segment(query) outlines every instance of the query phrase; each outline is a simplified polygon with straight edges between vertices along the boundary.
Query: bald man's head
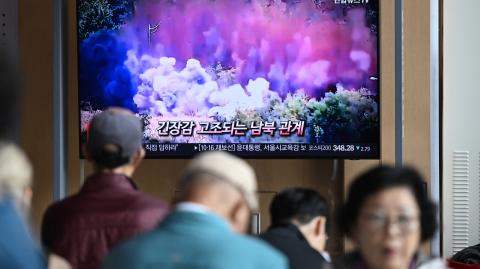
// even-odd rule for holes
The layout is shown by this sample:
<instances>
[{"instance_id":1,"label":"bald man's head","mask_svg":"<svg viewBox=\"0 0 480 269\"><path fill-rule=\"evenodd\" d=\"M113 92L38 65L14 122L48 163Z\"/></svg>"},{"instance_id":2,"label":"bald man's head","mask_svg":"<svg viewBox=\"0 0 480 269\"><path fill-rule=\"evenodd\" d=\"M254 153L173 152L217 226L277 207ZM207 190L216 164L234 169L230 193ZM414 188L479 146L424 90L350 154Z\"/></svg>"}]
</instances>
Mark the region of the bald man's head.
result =
<instances>
[{"instance_id":1,"label":"bald man's head","mask_svg":"<svg viewBox=\"0 0 480 269\"><path fill-rule=\"evenodd\" d=\"M207 207L211 211L223 217L230 222L233 228L239 232L246 232L250 218L250 211L256 209L258 204L256 193L256 186L257 186L255 174L250 165L243 160L230 154L222 152L209 152L200 155L193 159L189 164L184 174L177 183L178 189L180 193L177 200L193 202L201 204Z\"/></svg>"}]
</instances>

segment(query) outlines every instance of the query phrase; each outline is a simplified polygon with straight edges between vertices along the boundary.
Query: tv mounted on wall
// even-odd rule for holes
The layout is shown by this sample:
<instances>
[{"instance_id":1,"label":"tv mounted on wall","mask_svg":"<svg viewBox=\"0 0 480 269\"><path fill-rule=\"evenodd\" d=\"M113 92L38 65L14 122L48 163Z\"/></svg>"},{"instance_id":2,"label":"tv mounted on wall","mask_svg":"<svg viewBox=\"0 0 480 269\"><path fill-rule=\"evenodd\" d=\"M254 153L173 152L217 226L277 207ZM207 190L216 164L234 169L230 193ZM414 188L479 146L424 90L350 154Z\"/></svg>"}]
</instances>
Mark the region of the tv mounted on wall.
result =
<instances>
[{"instance_id":1,"label":"tv mounted on wall","mask_svg":"<svg viewBox=\"0 0 480 269\"><path fill-rule=\"evenodd\" d=\"M92 116L111 106L130 108L144 123L144 144L148 158L176 158L189 157L199 152L211 150L224 150L244 157L261 158L378 158L380 150L379 27L379 0L77 0L78 79L80 143L86 141L86 128Z\"/></svg>"}]
</instances>

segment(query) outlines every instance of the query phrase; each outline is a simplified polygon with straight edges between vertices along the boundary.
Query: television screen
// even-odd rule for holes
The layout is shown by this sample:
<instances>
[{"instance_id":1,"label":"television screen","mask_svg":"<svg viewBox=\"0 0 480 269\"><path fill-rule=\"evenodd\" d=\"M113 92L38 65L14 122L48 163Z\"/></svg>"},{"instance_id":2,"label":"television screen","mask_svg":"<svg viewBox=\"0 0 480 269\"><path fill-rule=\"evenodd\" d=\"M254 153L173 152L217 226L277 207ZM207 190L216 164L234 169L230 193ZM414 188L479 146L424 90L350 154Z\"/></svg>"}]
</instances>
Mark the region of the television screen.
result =
<instances>
[{"instance_id":1,"label":"television screen","mask_svg":"<svg viewBox=\"0 0 480 269\"><path fill-rule=\"evenodd\" d=\"M144 123L144 144L148 158L189 157L201 151L222 150L246 157L287 158L378 158L380 141L379 84L379 0L77 0L78 68L81 143L85 141L87 125L92 116L111 106L123 107L132 110Z\"/></svg>"}]
</instances>

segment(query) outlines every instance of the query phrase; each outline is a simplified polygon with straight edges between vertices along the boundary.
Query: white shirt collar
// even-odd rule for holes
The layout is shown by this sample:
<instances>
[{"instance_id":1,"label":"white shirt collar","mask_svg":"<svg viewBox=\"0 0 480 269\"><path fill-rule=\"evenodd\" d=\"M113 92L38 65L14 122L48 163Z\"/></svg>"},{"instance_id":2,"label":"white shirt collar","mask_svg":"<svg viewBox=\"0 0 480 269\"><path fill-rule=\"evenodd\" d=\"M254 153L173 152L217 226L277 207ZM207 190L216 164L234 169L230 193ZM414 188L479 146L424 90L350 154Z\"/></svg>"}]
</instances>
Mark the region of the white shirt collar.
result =
<instances>
[{"instance_id":1,"label":"white shirt collar","mask_svg":"<svg viewBox=\"0 0 480 269\"><path fill-rule=\"evenodd\" d=\"M319 251L320 255L329 263L331 263L331 258L328 252L324 251Z\"/></svg>"},{"instance_id":2,"label":"white shirt collar","mask_svg":"<svg viewBox=\"0 0 480 269\"><path fill-rule=\"evenodd\" d=\"M205 214L210 212L206 206L197 203L191 202L181 202L176 205L175 209L181 211L192 212Z\"/></svg>"},{"instance_id":3,"label":"white shirt collar","mask_svg":"<svg viewBox=\"0 0 480 269\"><path fill-rule=\"evenodd\" d=\"M207 208L207 207L201 204L192 202L180 202L175 206L175 210L177 210L183 212L192 212L202 214L210 214L217 215L213 213ZM221 216L220 219L224 221L230 229L232 229L231 225L224 219Z\"/></svg>"}]
</instances>

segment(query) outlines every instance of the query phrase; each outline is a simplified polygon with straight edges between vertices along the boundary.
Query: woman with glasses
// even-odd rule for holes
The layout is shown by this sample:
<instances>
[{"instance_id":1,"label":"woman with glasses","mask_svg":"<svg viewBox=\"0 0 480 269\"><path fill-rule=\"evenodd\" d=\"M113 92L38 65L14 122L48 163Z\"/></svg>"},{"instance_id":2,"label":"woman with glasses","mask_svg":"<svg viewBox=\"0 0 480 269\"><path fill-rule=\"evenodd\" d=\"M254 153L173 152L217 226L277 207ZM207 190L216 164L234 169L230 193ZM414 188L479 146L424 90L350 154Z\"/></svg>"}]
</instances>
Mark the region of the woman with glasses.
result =
<instances>
[{"instance_id":1,"label":"woman with glasses","mask_svg":"<svg viewBox=\"0 0 480 269\"><path fill-rule=\"evenodd\" d=\"M377 167L359 176L350 187L346 203L339 213L339 224L348 237L355 243L356 250L337 261L335 268L368 269L392 269L445 268L441 259L431 259L420 253L420 247L422 243L432 238L437 227L435 211L435 205L429 200L425 186L419 174L411 168Z\"/></svg>"}]
</instances>

